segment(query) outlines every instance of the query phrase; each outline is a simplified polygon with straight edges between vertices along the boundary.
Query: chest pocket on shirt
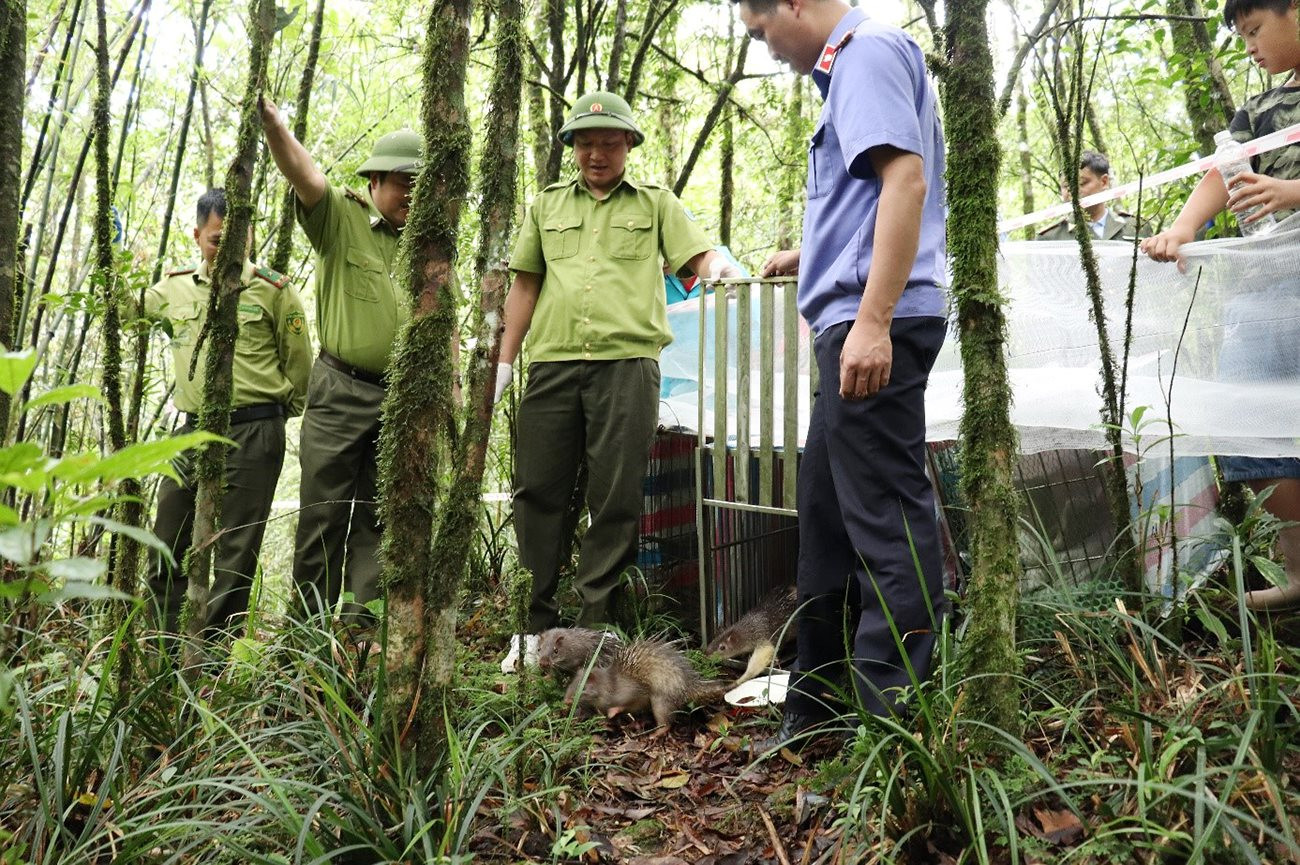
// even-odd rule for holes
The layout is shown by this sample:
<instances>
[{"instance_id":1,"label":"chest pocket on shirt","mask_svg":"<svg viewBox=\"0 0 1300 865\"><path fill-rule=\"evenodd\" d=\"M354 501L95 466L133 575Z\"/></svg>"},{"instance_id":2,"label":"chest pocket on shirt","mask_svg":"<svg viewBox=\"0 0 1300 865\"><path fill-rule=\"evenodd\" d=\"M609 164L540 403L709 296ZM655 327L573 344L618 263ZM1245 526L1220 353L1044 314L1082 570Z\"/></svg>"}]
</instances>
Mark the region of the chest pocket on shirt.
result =
<instances>
[{"instance_id":1,"label":"chest pocket on shirt","mask_svg":"<svg viewBox=\"0 0 1300 865\"><path fill-rule=\"evenodd\" d=\"M266 315L262 307L254 304L240 304L237 315L239 330L238 338L240 342L256 341L266 335L268 329Z\"/></svg>"},{"instance_id":2,"label":"chest pocket on shirt","mask_svg":"<svg viewBox=\"0 0 1300 865\"><path fill-rule=\"evenodd\" d=\"M572 216L559 216L549 220L542 226L542 244L544 260L551 261L572 257L578 252L581 218Z\"/></svg>"},{"instance_id":3,"label":"chest pocket on shirt","mask_svg":"<svg viewBox=\"0 0 1300 865\"><path fill-rule=\"evenodd\" d=\"M193 345L197 340L201 326L201 319L206 308L206 303L196 303L182 304L169 308L166 313L171 331L171 339L177 346L188 345Z\"/></svg>"},{"instance_id":4,"label":"chest pocket on shirt","mask_svg":"<svg viewBox=\"0 0 1300 865\"><path fill-rule=\"evenodd\" d=\"M381 296L380 292L383 281L387 278L387 274L381 262L376 258L358 249L350 248L346 254L346 277L344 288L346 294L357 299L369 302L378 302Z\"/></svg>"},{"instance_id":5,"label":"chest pocket on shirt","mask_svg":"<svg viewBox=\"0 0 1300 865\"><path fill-rule=\"evenodd\" d=\"M633 213L611 220L609 238L611 256L622 259L641 260L648 258L655 250L653 220L649 213Z\"/></svg>"},{"instance_id":6,"label":"chest pocket on shirt","mask_svg":"<svg viewBox=\"0 0 1300 865\"><path fill-rule=\"evenodd\" d=\"M826 127L824 121L815 130L810 141L809 150L807 197L814 198L825 196L830 190L834 155L826 144Z\"/></svg>"}]
</instances>

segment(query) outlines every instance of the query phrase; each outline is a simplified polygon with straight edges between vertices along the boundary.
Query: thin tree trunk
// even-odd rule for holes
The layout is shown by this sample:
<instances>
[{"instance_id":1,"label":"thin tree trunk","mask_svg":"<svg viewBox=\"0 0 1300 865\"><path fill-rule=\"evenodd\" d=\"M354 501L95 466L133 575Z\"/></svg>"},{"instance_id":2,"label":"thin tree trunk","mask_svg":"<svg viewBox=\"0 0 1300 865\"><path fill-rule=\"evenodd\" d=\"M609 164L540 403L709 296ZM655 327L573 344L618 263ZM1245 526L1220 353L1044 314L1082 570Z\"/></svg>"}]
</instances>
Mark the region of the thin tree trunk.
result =
<instances>
[{"instance_id":1,"label":"thin tree trunk","mask_svg":"<svg viewBox=\"0 0 1300 865\"><path fill-rule=\"evenodd\" d=\"M1169 24L1173 44L1172 64L1182 83L1185 106L1192 124L1192 132L1202 154L1212 153L1214 149L1213 137L1216 132L1227 127L1235 112L1234 101L1213 45L1203 22L1196 22L1170 17ZM1199 0L1169 0L1168 11L1171 16L1204 16Z\"/></svg>"},{"instance_id":2,"label":"thin tree trunk","mask_svg":"<svg viewBox=\"0 0 1300 865\"><path fill-rule=\"evenodd\" d=\"M680 0L648 0L643 25L632 60L623 94L630 105L635 103L645 63L657 32L668 17L677 7Z\"/></svg>"},{"instance_id":3,"label":"thin tree trunk","mask_svg":"<svg viewBox=\"0 0 1300 865\"><path fill-rule=\"evenodd\" d=\"M750 40L747 36L742 41L736 56L735 64L728 77L719 87L714 102L704 120L702 127L688 156L673 186L674 193L680 196L684 190L697 161L703 151L708 139L736 85L743 75Z\"/></svg>"},{"instance_id":4,"label":"thin tree trunk","mask_svg":"<svg viewBox=\"0 0 1300 865\"><path fill-rule=\"evenodd\" d=\"M942 90L947 131L948 233L964 375L962 428L964 493L970 506L972 564L969 626L962 644L962 664L966 678L965 711L969 717L1016 735L1019 722L1019 658L1015 650L1016 614L1020 569L1017 537L1018 503L1012 479L1018 440L1010 418L1011 395L1005 356L1006 323L997 281L997 196L1000 153L997 137L992 64L986 20L987 0L950 0L946 8L947 65ZM976 748L989 748L994 736L976 734L972 743Z\"/></svg>"},{"instance_id":5,"label":"thin tree trunk","mask_svg":"<svg viewBox=\"0 0 1300 865\"><path fill-rule=\"evenodd\" d=\"M59 4L50 17L50 23L42 46L35 52L31 68L27 75L26 85L24 89L24 100L30 99L32 90L53 44L59 25L65 23L64 14L67 8L67 0L60 0ZM14 0L13 6L14 10L23 9L26 5L25 0ZM67 24L72 27L72 21L68 21Z\"/></svg>"},{"instance_id":6,"label":"thin tree trunk","mask_svg":"<svg viewBox=\"0 0 1300 865\"><path fill-rule=\"evenodd\" d=\"M460 211L467 195L470 136L464 98L469 49L470 0L447 0L433 5L429 13L423 65L422 123L427 159L414 185L412 205L403 237L412 315L400 331L390 364L379 446L380 511L384 532L381 542L381 560L388 601L385 640L386 691L383 716L413 747L418 765L427 772L440 764L445 748L444 699L455 653L454 637L456 574L432 571L433 524L441 468L449 456L447 434L453 415L452 387L454 371L450 344L457 324L455 265Z\"/></svg>"},{"instance_id":7,"label":"thin tree trunk","mask_svg":"<svg viewBox=\"0 0 1300 865\"><path fill-rule=\"evenodd\" d=\"M293 134L296 140L305 144L308 128L308 117L315 72L319 57L325 7L325 0L318 0L313 20L307 55L300 78L295 107ZM270 259L270 267L274 270L283 272L288 270L291 256L294 221L295 193L287 184L282 198L279 222L276 233L274 250Z\"/></svg>"},{"instance_id":8,"label":"thin tree trunk","mask_svg":"<svg viewBox=\"0 0 1300 865\"><path fill-rule=\"evenodd\" d=\"M792 249L798 235L799 221L798 214L802 191L800 180L803 176L806 163L806 146L803 116L803 76L794 76L785 110L785 125L782 152L783 167L778 182L777 217L777 248L783 250Z\"/></svg>"},{"instance_id":9,"label":"thin tree trunk","mask_svg":"<svg viewBox=\"0 0 1300 865\"><path fill-rule=\"evenodd\" d=\"M39 297L44 297L51 289L57 268L59 255L71 216L73 196L67 196L50 253ZM143 20L149 9L151 0L145 0L132 22L111 78L106 78L106 86L109 91L116 85ZM70 189L79 181L96 139L98 127L94 125L87 135L69 182ZM33 316L31 343L34 348L39 345L40 327L45 311L45 304L39 304ZM13 342L18 343L25 325L26 314L35 299L29 295L24 297L19 309L18 329ZM23 438L25 421L25 417L19 419L18 440ZM24 401L29 398L31 383L30 379L23 389L22 397ZM105 190L107 203L111 206L111 188ZM38 247L33 253L31 266L34 272L34 263L39 251ZM119 392L118 410L121 405ZM107 51L107 41L105 37L105 51Z\"/></svg>"},{"instance_id":10,"label":"thin tree trunk","mask_svg":"<svg viewBox=\"0 0 1300 865\"><path fill-rule=\"evenodd\" d=\"M20 195L22 172L22 126L24 107L23 73L25 69L26 29L26 0L15 0L7 7L0 22L0 342L6 350L13 347L12 340L14 301L18 268L20 222ZM10 397L0 392L0 445L6 444L10 410Z\"/></svg>"},{"instance_id":11,"label":"thin tree trunk","mask_svg":"<svg viewBox=\"0 0 1300 865\"><path fill-rule=\"evenodd\" d=\"M615 18L608 63L608 70L605 90L617 93L621 83L621 68L627 33L627 0L617 0Z\"/></svg>"},{"instance_id":12,"label":"thin tree trunk","mask_svg":"<svg viewBox=\"0 0 1300 865\"><path fill-rule=\"evenodd\" d=\"M1020 167L1021 195L1023 212L1027 214L1035 210L1035 201L1033 179L1033 159L1029 139L1028 114L1028 100L1023 84L1016 91L1016 120L1018 140L1018 151ZM1024 230L1024 238L1031 241L1035 235L1034 226L1027 226Z\"/></svg>"},{"instance_id":13,"label":"thin tree trunk","mask_svg":"<svg viewBox=\"0 0 1300 865\"><path fill-rule=\"evenodd\" d=\"M105 303L103 327L102 388L105 397L109 444L115 452L127 447L122 409L121 376L121 332L117 298L117 271L112 243L111 211L113 199L109 158L110 118L109 108L112 85L110 81L106 14L103 0L96 0L97 37L95 42L96 80L92 130L95 154L96 180L96 204L93 217L96 278ZM124 535L116 539L110 558L108 581L110 586L132 597L136 592L134 567L138 562L139 543ZM128 681L132 664L129 650L123 653L117 671L119 682ZM121 491L124 498L138 495L138 485L123 483ZM119 605L115 619L117 624L126 624L128 607ZM132 642L129 638L123 642L127 648Z\"/></svg>"},{"instance_id":14,"label":"thin tree trunk","mask_svg":"<svg viewBox=\"0 0 1300 865\"><path fill-rule=\"evenodd\" d=\"M56 114L54 109L57 102L60 89L72 79L73 65L69 60L74 45L78 44L76 37L80 27L80 15L82 0L76 0L68 26L68 30L60 56L55 80L51 88L40 130L33 151L29 169L20 200L24 208L29 197L44 154L44 148L49 127Z\"/></svg>"},{"instance_id":15,"label":"thin tree trunk","mask_svg":"<svg viewBox=\"0 0 1300 865\"><path fill-rule=\"evenodd\" d=\"M722 122L722 138L719 158L721 175L719 193L719 239L721 244L730 248L733 213L734 185L734 126L732 109L729 104L725 107ZM735 15L728 16L728 38L727 63L730 68L734 62L735 44ZM745 45L750 40L746 36Z\"/></svg>"},{"instance_id":16,"label":"thin tree trunk","mask_svg":"<svg viewBox=\"0 0 1300 865\"><path fill-rule=\"evenodd\" d=\"M258 97L266 88L267 67L276 18L275 0L250 0L248 26L250 43L249 70L241 104L237 145L224 182L227 204L222 241L212 268L212 286L205 323L198 342L206 342L204 394L198 429L227 437L233 392L232 368L238 329L237 312L243 269L248 251L247 240L254 210L250 195L258 158L261 132ZM190 556L188 560L187 626L190 636L199 636L206 622L211 562L220 522L226 460L226 445L212 441L202 447L195 462L195 514Z\"/></svg>"},{"instance_id":17,"label":"thin tree trunk","mask_svg":"<svg viewBox=\"0 0 1300 865\"><path fill-rule=\"evenodd\" d=\"M145 17L140 42L140 46L137 52L137 62L132 78L126 106L123 115L111 178L112 187L115 193L118 186L121 168L129 132L132 127L132 119L138 108L142 83L142 75L148 40L148 19Z\"/></svg>"},{"instance_id":18,"label":"thin tree trunk","mask_svg":"<svg viewBox=\"0 0 1300 865\"><path fill-rule=\"evenodd\" d=\"M558 180L562 167L565 146L556 137L564 122L566 110L563 97L567 82L564 75L565 61L564 42L566 11L567 7L566 0L546 0L546 21L551 49L547 81L549 88L550 133L548 137L550 148L542 183L543 187Z\"/></svg>"}]
</instances>

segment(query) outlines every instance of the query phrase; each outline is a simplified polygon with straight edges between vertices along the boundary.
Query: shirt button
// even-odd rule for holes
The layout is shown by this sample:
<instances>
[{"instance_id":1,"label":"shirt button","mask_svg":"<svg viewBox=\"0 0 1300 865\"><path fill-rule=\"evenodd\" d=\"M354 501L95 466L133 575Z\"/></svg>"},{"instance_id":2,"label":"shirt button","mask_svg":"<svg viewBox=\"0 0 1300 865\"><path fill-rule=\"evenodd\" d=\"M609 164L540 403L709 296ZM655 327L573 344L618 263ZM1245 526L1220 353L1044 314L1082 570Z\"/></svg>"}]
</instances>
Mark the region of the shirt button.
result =
<instances>
[{"instance_id":1,"label":"shirt button","mask_svg":"<svg viewBox=\"0 0 1300 865\"><path fill-rule=\"evenodd\" d=\"M634 227L634 222L630 220L627 223L627 227L630 228Z\"/></svg>"},{"instance_id":2,"label":"shirt button","mask_svg":"<svg viewBox=\"0 0 1300 865\"><path fill-rule=\"evenodd\" d=\"M590 343L584 343L584 348L586 349L590 349Z\"/></svg>"},{"instance_id":3,"label":"shirt button","mask_svg":"<svg viewBox=\"0 0 1300 865\"><path fill-rule=\"evenodd\" d=\"M590 318L588 317L584 317L584 324L590 324L591 322Z\"/></svg>"},{"instance_id":4,"label":"shirt button","mask_svg":"<svg viewBox=\"0 0 1300 865\"><path fill-rule=\"evenodd\" d=\"M586 352L585 355L585 359L590 359L592 358L592 354L590 352Z\"/></svg>"},{"instance_id":5,"label":"shirt button","mask_svg":"<svg viewBox=\"0 0 1300 865\"><path fill-rule=\"evenodd\" d=\"M593 230L593 234L597 234L597 236L600 232L600 228L594 228Z\"/></svg>"},{"instance_id":6,"label":"shirt button","mask_svg":"<svg viewBox=\"0 0 1300 865\"><path fill-rule=\"evenodd\" d=\"M589 262L593 262L596 260L594 256L590 256L589 258Z\"/></svg>"}]
</instances>

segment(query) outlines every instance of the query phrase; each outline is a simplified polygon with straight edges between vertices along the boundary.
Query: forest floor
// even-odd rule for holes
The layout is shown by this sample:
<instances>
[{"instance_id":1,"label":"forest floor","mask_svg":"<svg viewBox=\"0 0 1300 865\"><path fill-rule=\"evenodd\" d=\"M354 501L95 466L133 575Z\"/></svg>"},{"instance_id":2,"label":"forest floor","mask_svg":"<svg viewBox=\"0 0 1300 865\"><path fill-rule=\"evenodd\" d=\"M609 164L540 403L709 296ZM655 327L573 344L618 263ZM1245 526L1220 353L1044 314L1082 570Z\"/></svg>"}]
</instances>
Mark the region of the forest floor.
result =
<instances>
[{"instance_id":1,"label":"forest floor","mask_svg":"<svg viewBox=\"0 0 1300 865\"><path fill-rule=\"evenodd\" d=\"M1194 747L1179 751L1179 739L1195 740L1202 763L1219 748L1217 736L1245 723L1251 701L1241 687L1218 687L1242 672L1210 643L1193 638L1178 659L1158 660L1137 684L1135 701L1107 703L1107 694L1057 693L1048 699L1058 708L1029 712L1023 749L982 768L952 747L961 732L954 717L940 717L937 729L919 721L904 728L868 723L854 738L817 740L801 751L753 752L754 743L774 734L780 710L707 705L679 715L668 733L657 738L650 719L594 719L563 725L581 744L554 745L574 769L550 791L528 781L520 792L535 794L534 804L501 817L502 799L484 800L470 845L476 861L624 863L635 865L810 865L814 863L989 863L1239 861L1207 855L1218 843L1186 859L1177 852L1205 826L1194 802L1169 793L1195 767ZM1300 836L1300 717L1286 697L1274 712L1279 734L1276 772L1260 772L1258 752L1234 761L1242 778L1220 791L1225 802ZM1029 658L1031 680L1090 681L1082 651L1059 632L1056 639ZM997 831L990 816L987 837L974 845L964 826L988 804L973 782L983 768L1000 778L1014 832ZM1300 847L1258 833L1251 841L1262 863L1300 862ZM1150 809L1137 789L1153 760L1166 776L1147 780L1164 806ZM1278 636L1300 646L1300 619L1279 622ZM541 681L541 692L561 717L569 709L556 699L560 687ZM909 739L936 750L930 769L916 765L917 749ZM519 686L514 676L497 676L493 688L501 694ZM955 790L928 775L935 770L952 773ZM1156 813L1168 821L1166 837L1148 823ZM972 787L967 801L959 801L963 784Z\"/></svg>"}]
</instances>

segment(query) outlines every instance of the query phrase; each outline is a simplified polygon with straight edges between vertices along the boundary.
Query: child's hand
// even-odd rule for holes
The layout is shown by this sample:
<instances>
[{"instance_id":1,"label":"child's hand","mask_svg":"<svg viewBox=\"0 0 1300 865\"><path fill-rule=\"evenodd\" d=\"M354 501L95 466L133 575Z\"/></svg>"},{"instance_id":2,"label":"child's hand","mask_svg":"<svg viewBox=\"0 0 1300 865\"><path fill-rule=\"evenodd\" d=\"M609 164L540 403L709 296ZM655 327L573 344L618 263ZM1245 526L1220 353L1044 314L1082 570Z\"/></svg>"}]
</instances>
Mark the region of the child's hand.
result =
<instances>
[{"instance_id":1,"label":"child's hand","mask_svg":"<svg viewBox=\"0 0 1300 865\"><path fill-rule=\"evenodd\" d=\"M1194 239L1194 232L1181 229L1176 225L1164 231L1143 240L1140 246L1140 250L1148 255L1152 260L1162 262L1181 261L1179 250L1182 245Z\"/></svg>"},{"instance_id":2,"label":"child's hand","mask_svg":"<svg viewBox=\"0 0 1300 865\"><path fill-rule=\"evenodd\" d=\"M1281 209L1295 208L1300 202L1300 195L1294 182L1252 172L1244 172L1236 178L1228 199L1228 208L1237 216L1254 207L1259 207L1258 211L1247 218L1241 219L1244 224L1253 223L1265 215Z\"/></svg>"}]
</instances>

